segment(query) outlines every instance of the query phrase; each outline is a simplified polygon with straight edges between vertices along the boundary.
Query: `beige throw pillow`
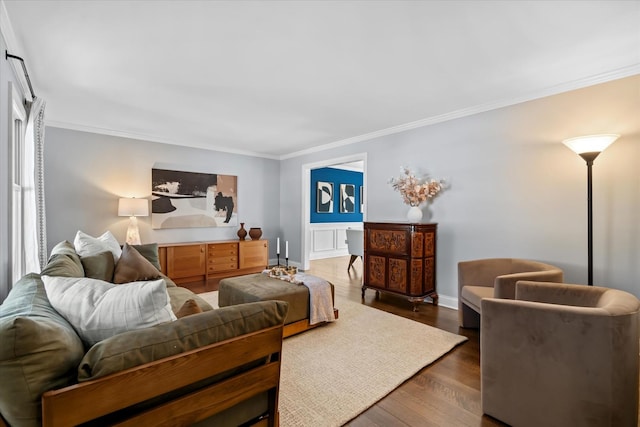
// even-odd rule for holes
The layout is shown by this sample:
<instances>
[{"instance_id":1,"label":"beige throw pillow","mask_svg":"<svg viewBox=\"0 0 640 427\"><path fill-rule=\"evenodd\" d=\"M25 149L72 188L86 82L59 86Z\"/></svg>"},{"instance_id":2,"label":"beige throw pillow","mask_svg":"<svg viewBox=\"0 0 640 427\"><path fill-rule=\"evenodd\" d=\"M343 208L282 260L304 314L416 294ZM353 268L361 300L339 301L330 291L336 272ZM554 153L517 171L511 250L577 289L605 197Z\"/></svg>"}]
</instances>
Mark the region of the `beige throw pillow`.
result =
<instances>
[{"instance_id":1,"label":"beige throw pillow","mask_svg":"<svg viewBox=\"0 0 640 427\"><path fill-rule=\"evenodd\" d=\"M133 247L125 243L121 256L116 264L113 279L113 283L117 284L156 279L160 277L160 272L144 257Z\"/></svg>"}]
</instances>

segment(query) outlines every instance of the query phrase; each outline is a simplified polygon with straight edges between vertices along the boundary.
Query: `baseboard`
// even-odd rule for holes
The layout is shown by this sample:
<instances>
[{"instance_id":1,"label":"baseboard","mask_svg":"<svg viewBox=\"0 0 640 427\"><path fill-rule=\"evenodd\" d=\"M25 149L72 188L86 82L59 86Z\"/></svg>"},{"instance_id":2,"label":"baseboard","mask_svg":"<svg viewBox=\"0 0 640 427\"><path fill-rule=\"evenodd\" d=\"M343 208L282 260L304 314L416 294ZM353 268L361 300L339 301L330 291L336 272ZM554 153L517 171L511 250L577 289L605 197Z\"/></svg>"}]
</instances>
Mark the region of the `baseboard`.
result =
<instances>
[{"instance_id":1,"label":"baseboard","mask_svg":"<svg viewBox=\"0 0 640 427\"><path fill-rule=\"evenodd\" d=\"M440 294L438 300L438 305L441 306L453 309L458 310L458 300L456 297L452 297Z\"/></svg>"}]
</instances>

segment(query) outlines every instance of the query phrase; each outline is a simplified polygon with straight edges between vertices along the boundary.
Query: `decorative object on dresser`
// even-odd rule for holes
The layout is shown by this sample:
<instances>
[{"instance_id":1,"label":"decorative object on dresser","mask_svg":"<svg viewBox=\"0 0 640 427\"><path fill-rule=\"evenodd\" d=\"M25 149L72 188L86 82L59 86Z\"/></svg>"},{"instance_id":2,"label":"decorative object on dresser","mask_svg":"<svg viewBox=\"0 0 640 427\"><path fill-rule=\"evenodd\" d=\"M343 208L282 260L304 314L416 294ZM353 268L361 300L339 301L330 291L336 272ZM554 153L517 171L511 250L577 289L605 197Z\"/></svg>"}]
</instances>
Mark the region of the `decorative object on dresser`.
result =
<instances>
[{"instance_id":1,"label":"decorative object on dresser","mask_svg":"<svg viewBox=\"0 0 640 427\"><path fill-rule=\"evenodd\" d=\"M437 224L378 223L364 222L364 268L362 292L363 299L367 288L375 289L377 298L380 292L387 292L407 296L410 302L414 303L413 310L417 311L417 304L424 301L429 296L436 306L438 301L438 295L436 291L436 252Z\"/></svg>"},{"instance_id":2,"label":"decorative object on dresser","mask_svg":"<svg viewBox=\"0 0 640 427\"><path fill-rule=\"evenodd\" d=\"M145 217L149 215L148 199L141 198L143 199L131 198L120 198L118 205L118 216L130 218L126 236L126 243L131 244L140 245L141 243L137 221L137 217L141 216Z\"/></svg>"},{"instance_id":3,"label":"decorative object on dresser","mask_svg":"<svg viewBox=\"0 0 640 427\"><path fill-rule=\"evenodd\" d=\"M245 228L244 227L244 223L240 223L240 228L237 233L238 237L240 241L244 241L247 235L247 232Z\"/></svg>"},{"instance_id":4,"label":"decorative object on dresser","mask_svg":"<svg viewBox=\"0 0 640 427\"><path fill-rule=\"evenodd\" d=\"M258 240L260 239L262 235L262 231L261 228L257 227L251 227L249 231L249 236L250 236L252 240Z\"/></svg>"},{"instance_id":5,"label":"decorative object on dresser","mask_svg":"<svg viewBox=\"0 0 640 427\"><path fill-rule=\"evenodd\" d=\"M402 167L403 176L396 178L391 178L389 182L395 190L399 191L405 204L410 205L410 209L407 213L407 218L410 223L417 223L421 221L423 214L420 205L437 196L444 188L444 181L432 179L427 176L423 178L416 178L415 174L408 167Z\"/></svg>"},{"instance_id":6,"label":"decorative object on dresser","mask_svg":"<svg viewBox=\"0 0 640 427\"><path fill-rule=\"evenodd\" d=\"M159 252L161 271L182 287L186 287L196 292L202 292L216 290L219 281L224 278L260 272L268 266L268 240L227 241L193 242L159 244Z\"/></svg>"},{"instance_id":7,"label":"decorative object on dresser","mask_svg":"<svg viewBox=\"0 0 640 427\"><path fill-rule=\"evenodd\" d=\"M588 285L593 286L593 238L592 201L592 166L595 158L611 144L620 137L616 134L604 134L602 135L591 135L567 139L562 142L586 161L587 167L587 202L588 254Z\"/></svg>"}]
</instances>

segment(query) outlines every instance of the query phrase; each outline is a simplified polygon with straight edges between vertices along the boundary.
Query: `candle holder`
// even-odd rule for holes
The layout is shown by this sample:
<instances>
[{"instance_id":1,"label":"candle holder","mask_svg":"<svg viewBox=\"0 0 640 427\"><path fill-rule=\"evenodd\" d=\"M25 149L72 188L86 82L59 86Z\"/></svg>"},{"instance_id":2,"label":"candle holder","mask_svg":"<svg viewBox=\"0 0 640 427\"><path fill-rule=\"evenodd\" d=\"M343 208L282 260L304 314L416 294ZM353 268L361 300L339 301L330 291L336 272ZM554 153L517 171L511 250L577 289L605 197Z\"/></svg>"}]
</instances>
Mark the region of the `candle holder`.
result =
<instances>
[{"instance_id":1,"label":"candle holder","mask_svg":"<svg viewBox=\"0 0 640 427\"><path fill-rule=\"evenodd\" d=\"M289 257L285 258L286 262L286 265L285 265L287 269L289 266L288 262L288 258Z\"/></svg>"},{"instance_id":2,"label":"candle holder","mask_svg":"<svg viewBox=\"0 0 640 427\"><path fill-rule=\"evenodd\" d=\"M280 266L280 255L278 252L277 257L277 266Z\"/></svg>"}]
</instances>

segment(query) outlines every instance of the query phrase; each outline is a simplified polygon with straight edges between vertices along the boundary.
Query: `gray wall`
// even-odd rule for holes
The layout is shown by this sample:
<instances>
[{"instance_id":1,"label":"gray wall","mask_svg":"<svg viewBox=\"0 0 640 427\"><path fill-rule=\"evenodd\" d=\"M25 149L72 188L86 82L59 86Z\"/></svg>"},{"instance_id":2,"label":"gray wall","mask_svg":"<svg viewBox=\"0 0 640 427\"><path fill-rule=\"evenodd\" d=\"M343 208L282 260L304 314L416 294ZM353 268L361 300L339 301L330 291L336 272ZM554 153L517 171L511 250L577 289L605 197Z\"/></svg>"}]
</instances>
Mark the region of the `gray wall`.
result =
<instances>
[{"instance_id":1,"label":"gray wall","mask_svg":"<svg viewBox=\"0 0 640 427\"><path fill-rule=\"evenodd\" d=\"M275 237L279 230L279 161L204 150L49 127L47 126L45 146L45 183L49 250L60 240L72 241L78 229L96 237L109 229L120 242L124 242L129 219L117 216L117 206L119 197L149 197L151 190L151 168L156 167L187 171L218 173L238 176L238 214L240 222L246 222L245 227L263 227L263 239L270 239L270 251L275 259ZM140 235L143 242L172 242L237 239L237 227L201 228L158 230L151 229L151 217L139 218Z\"/></svg>"},{"instance_id":2,"label":"gray wall","mask_svg":"<svg viewBox=\"0 0 640 427\"><path fill-rule=\"evenodd\" d=\"M564 138L611 131L623 136L596 159L594 167L594 259L596 284L627 290L640 297L640 178L635 168L640 160L640 100L638 96L640 76L628 78L363 142L279 161L202 150L47 127L45 144L46 194L49 248L62 239L72 239L78 229L97 235L108 229L123 242L128 219L115 216L119 196L149 196L151 168L155 165L198 171L208 171L238 175L240 219L250 226L261 226L271 245L270 257L275 258L274 238L278 235L289 240L291 262L301 261L302 165L367 152L367 219L371 221L404 221L407 208L386 181L399 173L401 164L450 180L451 188L440 196L424 215L439 224L437 271L438 289L444 302L452 304L457 296L456 264L460 260L498 256L530 258L553 263L565 269L567 282L586 283L586 167L584 161L559 142ZM142 241L172 242L235 238L235 229L198 229L150 230L149 218L140 220Z\"/></svg>"},{"instance_id":3,"label":"gray wall","mask_svg":"<svg viewBox=\"0 0 640 427\"><path fill-rule=\"evenodd\" d=\"M620 133L621 137L594 161L594 284L627 290L640 297L640 175L637 168L640 163L640 75L570 92L355 144L285 160L281 164L281 193L296 195L302 192L300 181L303 165L363 152L367 152L366 181L367 221L405 221L407 207L387 183L390 177L399 175L401 164L450 180L451 188L439 196L424 214L439 225L437 272L437 286L444 303L453 303L457 297L457 261L491 257L515 257L528 258L556 264L564 270L567 283L587 283L586 163L561 143L565 138L598 133ZM280 200L281 226L290 243L290 258L300 259L302 200L293 198Z\"/></svg>"}]
</instances>

